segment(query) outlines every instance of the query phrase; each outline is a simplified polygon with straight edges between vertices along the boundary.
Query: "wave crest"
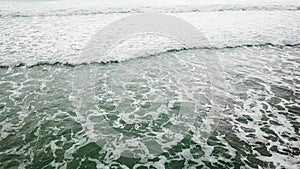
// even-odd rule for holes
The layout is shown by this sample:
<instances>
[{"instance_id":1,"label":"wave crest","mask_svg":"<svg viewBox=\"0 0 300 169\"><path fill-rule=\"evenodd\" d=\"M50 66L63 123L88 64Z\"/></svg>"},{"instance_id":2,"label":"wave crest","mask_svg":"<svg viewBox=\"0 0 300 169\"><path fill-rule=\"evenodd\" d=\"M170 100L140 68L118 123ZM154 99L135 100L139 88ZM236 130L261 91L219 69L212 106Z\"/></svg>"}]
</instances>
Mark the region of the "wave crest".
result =
<instances>
[{"instance_id":1,"label":"wave crest","mask_svg":"<svg viewBox=\"0 0 300 169\"><path fill-rule=\"evenodd\" d=\"M208 47L204 46L200 47L186 48L185 47L176 49L168 49L164 51L142 56L133 57L126 60L118 60L117 58L113 60L94 62L83 62L79 63L65 62L55 61L51 62L47 61L42 61L30 64L29 64L22 62L11 65L4 64L0 65L0 68L5 69L23 67L29 68L43 66L65 66L72 67L84 65L91 65L89 64L96 65L101 65L117 63L126 61L139 58L152 57L157 55L161 55L163 54L180 52L190 50L217 50L234 49L241 48L266 47L270 47L279 48L281 49L289 47L296 48L300 48L300 43L290 44L284 44L284 45L269 43L264 43L260 44L245 44L232 46L216 47Z\"/></svg>"},{"instance_id":2,"label":"wave crest","mask_svg":"<svg viewBox=\"0 0 300 169\"><path fill-rule=\"evenodd\" d=\"M260 6L238 5L211 5L209 6L202 6L194 7L184 6L159 8L157 7L146 7L124 8L114 8L92 9L62 9L50 11L43 12L39 12L25 11L27 12L11 11L7 12L7 11L0 10L0 17L43 17L56 16L60 17L67 16L77 16L107 14L115 14L138 13L154 12L167 13L182 13L205 12L209 12L232 11L300 11L300 6L292 5L266 5Z\"/></svg>"}]
</instances>

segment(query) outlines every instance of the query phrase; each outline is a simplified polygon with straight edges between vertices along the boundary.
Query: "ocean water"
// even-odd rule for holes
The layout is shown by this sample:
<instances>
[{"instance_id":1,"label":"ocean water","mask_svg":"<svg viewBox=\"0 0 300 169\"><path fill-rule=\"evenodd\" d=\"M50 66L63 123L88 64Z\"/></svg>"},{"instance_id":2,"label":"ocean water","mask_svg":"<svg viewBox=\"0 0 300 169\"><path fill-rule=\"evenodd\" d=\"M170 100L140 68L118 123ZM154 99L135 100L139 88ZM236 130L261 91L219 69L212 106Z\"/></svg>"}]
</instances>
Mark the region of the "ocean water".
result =
<instances>
[{"instance_id":1,"label":"ocean water","mask_svg":"<svg viewBox=\"0 0 300 169\"><path fill-rule=\"evenodd\" d=\"M37 0L33 1L0 1L0 168L186 168L300 168L300 162L300 13L300 4L296 1L254 1L250 2L234 0L230 1L166 1L162 2L154 0L145 2L135 1L100 1ZM206 38L205 43L196 47L187 46L172 38L153 33L135 34L113 46L105 57L102 53L97 57L81 59L82 53L93 36L108 25L128 16L138 15L144 13L157 13L172 16L185 21L197 28Z\"/></svg>"}]
</instances>

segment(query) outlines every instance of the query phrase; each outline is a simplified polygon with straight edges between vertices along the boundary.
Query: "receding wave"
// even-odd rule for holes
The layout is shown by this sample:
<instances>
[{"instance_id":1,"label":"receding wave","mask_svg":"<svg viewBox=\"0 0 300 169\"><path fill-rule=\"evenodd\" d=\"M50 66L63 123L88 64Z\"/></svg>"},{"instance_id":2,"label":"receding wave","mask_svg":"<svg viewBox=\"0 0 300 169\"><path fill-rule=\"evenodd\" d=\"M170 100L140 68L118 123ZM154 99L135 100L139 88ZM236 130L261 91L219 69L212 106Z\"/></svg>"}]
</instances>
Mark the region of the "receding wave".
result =
<instances>
[{"instance_id":1,"label":"receding wave","mask_svg":"<svg viewBox=\"0 0 300 169\"><path fill-rule=\"evenodd\" d=\"M67 62L54 61L52 62L46 61L42 61L31 64L29 64L22 62L13 65L5 64L0 65L0 68L3 69L14 68L21 67L25 67L29 68L41 66L65 66L72 67L84 65L94 64L101 65L117 63L125 61L139 58L152 57L159 55L170 53L174 53L179 52L190 50L223 50L228 49L247 48L251 48L256 47L260 48L267 47L272 47L281 49L286 48L300 48L300 43L290 44L285 44L283 45L279 44L267 43L263 43L261 44L245 44L233 46L215 47L207 47L207 46L188 48L187 47L176 49L168 49L164 51L142 56L138 56L130 58L126 60L120 60L117 58L106 61L102 61L94 62L96 61L88 62L81 62L77 63Z\"/></svg>"},{"instance_id":2,"label":"receding wave","mask_svg":"<svg viewBox=\"0 0 300 169\"><path fill-rule=\"evenodd\" d=\"M13 11L9 12L0 10L0 17L36 17L59 16L69 16L88 15L107 14L111 14L134 13L156 12L167 13L181 13L204 12L209 12L232 11L300 11L300 6L288 5L266 5L262 6L228 5L213 5L211 6L189 7L185 6L171 7L160 8L156 7L149 7L127 8L114 8L92 9L83 9L79 10L73 9L63 9L50 11L46 11L41 13L30 12L30 11L25 12Z\"/></svg>"}]
</instances>

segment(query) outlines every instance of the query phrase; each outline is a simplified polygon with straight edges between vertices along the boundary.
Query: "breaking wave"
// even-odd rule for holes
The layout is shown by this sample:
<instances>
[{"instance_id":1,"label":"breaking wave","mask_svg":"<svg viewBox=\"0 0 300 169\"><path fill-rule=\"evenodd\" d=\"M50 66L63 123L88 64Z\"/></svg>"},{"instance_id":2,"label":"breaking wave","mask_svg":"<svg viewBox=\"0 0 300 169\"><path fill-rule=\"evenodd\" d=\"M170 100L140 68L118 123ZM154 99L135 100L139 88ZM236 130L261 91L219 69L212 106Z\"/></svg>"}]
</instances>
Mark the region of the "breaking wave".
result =
<instances>
[{"instance_id":1,"label":"breaking wave","mask_svg":"<svg viewBox=\"0 0 300 169\"><path fill-rule=\"evenodd\" d=\"M152 54L144 55L140 56L140 55L136 56L123 60L116 58L106 61L101 61L81 62L77 63L67 62L55 61L51 62L47 61L42 61L30 64L29 64L22 62L11 65L4 64L0 65L0 68L4 69L20 67L25 67L29 68L41 66L62 66L60 65L72 67L91 64L96 65L94 64L102 65L116 63L139 58L151 57L163 54L180 52L190 50L221 50L230 49L245 48L249 48L258 47L256 48L271 47L278 48L280 49L289 47L290 48L300 48L300 43L288 44L280 44L266 43L262 43L260 44L246 44L231 46L215 47L217 46L208 47L206 46L189 48L187 47L180 48L166 49L165 51L153 53Z\"/></svg>"},{"instance_id":2,"label":"breaking wave","mask_svg":"<svg viewBox=\"0 0 300 169\"><path fill-rule=\"evenodd\" d=\"M38 17L61 16L92 15L105 14L140 13L150 12L171 13L184 13L203 12L207 12L230 11L300 11L300 6L292 5L266 5L260 6L238 5L212 5L208 6L190 7L185 6L171 7L160 8L156 7L152 7L146 6L147 7L124 8L114 8L92 9L58 9L56 10L39 12L35 11L10 11L0 10L0 17Z\"/></svg>"}]
</instances>

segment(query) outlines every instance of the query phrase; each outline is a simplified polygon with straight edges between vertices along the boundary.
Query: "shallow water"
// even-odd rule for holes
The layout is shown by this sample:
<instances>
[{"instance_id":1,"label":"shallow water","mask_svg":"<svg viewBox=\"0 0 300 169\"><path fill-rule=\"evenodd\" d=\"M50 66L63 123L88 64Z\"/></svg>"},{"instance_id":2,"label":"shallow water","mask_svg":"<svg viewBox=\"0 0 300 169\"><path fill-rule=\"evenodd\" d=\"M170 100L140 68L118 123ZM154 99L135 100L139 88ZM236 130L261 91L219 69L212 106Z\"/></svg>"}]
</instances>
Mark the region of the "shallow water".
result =
<instances>
[{"instance_id":1,"label":"shallow water","mask_svg":"<svg viewBox=\"0 0 300 169\"><path fill-rule=\"evenodd\" d=\"M87 4L85 10L88 14L78 12L77 7L62 10L64 1L53 1L54 9L47 11L26 11L21 2L14 8L8 8L3 12L3 6L10 6L10 2L2 2L0 22L1 44L0 65L0 168L300 168L300 135L299 131L300 121L300 51L299 40L300 13L297 8L287 9L296 5L254 7L244 6L245 11L220 5L221 11L214 6L208 11L198 10L190 11L189 7L181 7L186 12L178 11L170 13L170 4L166 3L164 8L150 6L150 10L160 11L187 21L198 28L209 39L209 44L192 49L187 49L172 39L151 34L139 35L128 39L112 49L107 57L96 60L82 61L77 59L85 45L93 34L105 25L136 12L93 13ZM220 100L215 98L216 88L224 98ZM209 69L214 65L219 69L213 75ZM210 113L214 106L222 107L214 114ZM217 64L209 62L214 57L218 58ZM81 78L86 76L92 79L82 82ZM29 2L39 6L44 6L39 2ZM94 7L98 12L101 7ZM25 3L25 7L33 5Z\"/></svg>"}]
</instances>

